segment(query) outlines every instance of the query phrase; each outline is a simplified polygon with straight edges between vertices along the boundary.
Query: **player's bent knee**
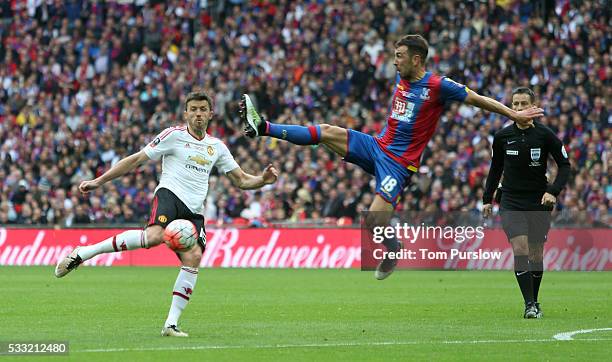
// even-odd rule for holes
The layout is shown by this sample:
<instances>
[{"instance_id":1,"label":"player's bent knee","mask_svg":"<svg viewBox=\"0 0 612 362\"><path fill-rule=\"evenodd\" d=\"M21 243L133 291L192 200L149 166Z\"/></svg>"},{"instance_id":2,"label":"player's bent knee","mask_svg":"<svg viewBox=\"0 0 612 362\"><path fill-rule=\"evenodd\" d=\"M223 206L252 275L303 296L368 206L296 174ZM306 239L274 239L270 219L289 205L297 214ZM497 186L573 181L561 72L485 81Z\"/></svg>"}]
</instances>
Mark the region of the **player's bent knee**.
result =
<instances>
[{"instance_id":1,"label":"player's bent knee","mask_svg":"<svg viewBox=\"0 0 612 362\"><path fill-rule=\"evenodd\" d=\"M202 258L202 249L197 245L186 251L180 253L180 257L183 265L196 268L199 266Z\"/></svg>"},{"instance_id":2,"label":"player's bent knee","mask_svg":"<svg viewBox=\"0 0 612 362\"><path fill-rule=\"evenodd\" d=\"M392 217L394 209L393 205L384 199L380 195L376 195L373 201L368 210L368 215L370 215L380 224L388 224Z\"/></svg>"},{"instance_id":3,"label":"player's bent knee","mask_svg":"<svg viewBox=\"0 0 612 362\"><path fill-rule=\"evenodd\" d=\"M326 124L322 124L318 126L321 132L320 137L320 143L326 146L331 150L341 156L345 157L348 151L347 147L348 135L348 131L343 128Z\"/></svg>"},{"instance_id":4,"label":"player's bent knee","mask_svg":"<svg viewBox=\"0 0 612 362\"><path fill-rule=\"evenodd\" d=\"M388 226L388 219L382 215L378 215L380 214L376 212L368 212L365 219L365 226L369 229L371 229L378 226Z\"/></svg>"},{"instance_id":5,"label":"player's bent knee","mask_svg":"<svg viewBox=\"0 0 612 362\"><path fill-rule=\"evenodd\" d=\"M332 126L328 124L320 124L319 127L321 131L321 135L324 136L324 135L327 136L331 135L331 130L333 126Z\"/></svg>"},{"instance_id":6,"label":"player's bent knee","mask_svg":"<svg viewBox=\"0 0 612 362\"><path fill-rule=\"evenodd\" d=\"M371 230L375 227L383 226L384 227L389 226L392 214L387 211L367 211L364 222L366 228Z\"/></svg>"},{"instance_id":7,"label":"player's bent knee","mask_svg":"<svg viewBox=\"0 0 612 362\"><path fill-rule=\"evenodd\" d=\"M319 125L321 132L321 139L329 141L337 141L345 139L347 130L340 127L326 124Z\"/></svg>"},{"instance_id":8,"label":"player's bent knee","mask_svg":"<svg viewBox=\"0 0 612 362\"><path fill-rule=\"evenodd\" d=\"M163 229L161 226L157 225L153 225L148 227L147 226L146 233L147 240L147 244L148 248L156 246L162 243L163 241Z\"/></svg>"}]
</instances>

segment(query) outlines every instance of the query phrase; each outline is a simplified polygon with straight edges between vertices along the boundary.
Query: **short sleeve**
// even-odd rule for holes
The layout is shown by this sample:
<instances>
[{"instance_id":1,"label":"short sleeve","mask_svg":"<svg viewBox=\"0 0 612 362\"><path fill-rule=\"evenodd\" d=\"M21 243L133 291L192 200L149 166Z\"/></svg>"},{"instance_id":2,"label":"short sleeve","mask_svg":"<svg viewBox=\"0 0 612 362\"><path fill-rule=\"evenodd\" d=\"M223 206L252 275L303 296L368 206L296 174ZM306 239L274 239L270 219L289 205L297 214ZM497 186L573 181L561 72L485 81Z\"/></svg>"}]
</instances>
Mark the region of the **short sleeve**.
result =
<instances>
[{"instance_id":1,"label":"short sleeve","mask_svg":"<svg viewBox=\"0 0 612 362\"><path fill-rule=\"evenodd\" d=\"M175 128L167 128L155 137L155 139L146 146L144 148L144 152L150 159L154 160L158 160L164 155L171 154L175 136L179 132L172 132L176 130Z\"/></svg>"},{"instance_id":2,"label":"short sleeve","mask_svg":"<svg viewBox=\"0 0 612 362\"><path fill-rule=\"evenodd\" d=\"M221 143L219 145L219 150L220 154L215 164L215 166L219 171L223 173L227 173L239 167L239 166L231 154L229 150L225 144Z\"/></svg>"},{"instance_id":3,"label":"short sleeve","mask_svg":"<svg viewBox=\"0 0 612 362\"><path fill-rule=\"evenodd\" d=\"M467 96L467 92L468 88L464 85L456 82L451 79L446 77L442 77L440 83L440 95L442 103L449 101L464 101Z\"/></svg>"}]
</instances>

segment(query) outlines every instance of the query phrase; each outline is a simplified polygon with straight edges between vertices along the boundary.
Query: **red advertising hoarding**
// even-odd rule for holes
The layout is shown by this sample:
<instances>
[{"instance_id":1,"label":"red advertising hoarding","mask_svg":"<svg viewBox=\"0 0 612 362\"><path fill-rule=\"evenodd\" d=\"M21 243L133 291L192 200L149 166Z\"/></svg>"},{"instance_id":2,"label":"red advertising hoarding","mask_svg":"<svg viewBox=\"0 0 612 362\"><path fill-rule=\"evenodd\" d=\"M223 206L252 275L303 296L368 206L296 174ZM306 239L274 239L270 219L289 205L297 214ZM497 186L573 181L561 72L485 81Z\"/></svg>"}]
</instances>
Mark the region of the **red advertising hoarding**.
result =
<instances>
[{"instance_id":1,"label":"red advertising hoarding","mask_svg":"<svg viewBox=\"0 0 612 362\"><path fill-rule=\"evenodd\" d=\"M270 228L254 229L220 228L207 231L207 249L201 263L201 267L318 268L358 268L362 265L361 229L274 229ZM421 239L405 245L406 249L413 252L415 259L401 260L399 266L403 268L442 269L511 269L513 264L512 251L502 230L486 230L484 238L449 244L442 240L424 243ZM125 229L14 229L0 228L0 265L55 265L58 259L69 253L75 246L95 243L118 233ZM545 270L612 270L612 235L609 229L552 229L545 247ZM155 248L104 254L87 261L85 265L179 266L177 256L163 245ZM481 256L468 259L464 256Z\"/></svg>"}]
</instances>

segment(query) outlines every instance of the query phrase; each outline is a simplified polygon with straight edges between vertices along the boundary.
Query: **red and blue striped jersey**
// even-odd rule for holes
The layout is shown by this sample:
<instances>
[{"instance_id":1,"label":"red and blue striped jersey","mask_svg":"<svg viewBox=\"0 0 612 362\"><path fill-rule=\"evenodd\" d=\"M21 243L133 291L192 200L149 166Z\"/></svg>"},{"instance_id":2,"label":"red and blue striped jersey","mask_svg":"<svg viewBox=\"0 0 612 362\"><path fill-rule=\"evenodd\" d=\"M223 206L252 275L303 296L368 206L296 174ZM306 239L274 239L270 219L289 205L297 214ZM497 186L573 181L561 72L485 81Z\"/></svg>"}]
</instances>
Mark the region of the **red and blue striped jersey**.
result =
<instances>
[{"instance_id":1,"label":"red and blue striped jersey","mask_svg":"<svg viewBox=\"0 0 612 362\"><path fill-rule=\"evenodd\" d=\"M467 96L467 87L446 77L426 72L424 77L414 83L397 77L395 88L388 118L387 124L380 134L376 137L376 141L381 149L389 156L402 165L414 171L419 167L421 155L436 129L440 117L446 101L464 101Z\"/></svg>"}]
</instances>

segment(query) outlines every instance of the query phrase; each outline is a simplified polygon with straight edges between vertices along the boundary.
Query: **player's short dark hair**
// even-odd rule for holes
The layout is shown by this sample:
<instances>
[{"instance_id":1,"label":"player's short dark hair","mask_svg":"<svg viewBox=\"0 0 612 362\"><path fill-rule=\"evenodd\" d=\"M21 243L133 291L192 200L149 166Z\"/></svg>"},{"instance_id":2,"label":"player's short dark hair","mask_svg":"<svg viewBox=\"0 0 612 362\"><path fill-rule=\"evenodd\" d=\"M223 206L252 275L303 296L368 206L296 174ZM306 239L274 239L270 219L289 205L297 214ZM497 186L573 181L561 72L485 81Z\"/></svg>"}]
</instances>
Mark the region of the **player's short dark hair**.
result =
<instances>
[{"instance_id":1,"label":"player's short dark hair","mask_svg":"<svg viewBox=\"0 0 612 362\"><path fill-rule=\"evenodd\" d=\"M410 34L402 37L397 41L395 43L395 47L406 46L411 54L416 54L421 56L423 64L427 58L429 45L428 44L424 37L418 34Z\"/></svg>"},{"instance_id":2,"label":"player's short dark hair","mask_svg":"<svg viewBox=\"0 0 612 362\"><path fill-rule=\"evenodd\" d=\"M530 88L526 87L516 87L512 92L512 97L517 94L525 94L529 95L530 101L530 103L534 103L536 98L535 95L535 93Z\"/></svg>"},{"instance_id":3,"label":"player's short dark hair","mask_svg":"<svg viewBox=\"0 0 612 362\"><path fill-rule=\"evenodd\" d=\"M208 102L209 108L212 108L212 100L208 95L208 94L203 91L193 91L195 92L190 92L187 96L185 102L185 111L187 111L187 106L190 101L199 101L204 100Z\"/></svg>"}]
</instances>

